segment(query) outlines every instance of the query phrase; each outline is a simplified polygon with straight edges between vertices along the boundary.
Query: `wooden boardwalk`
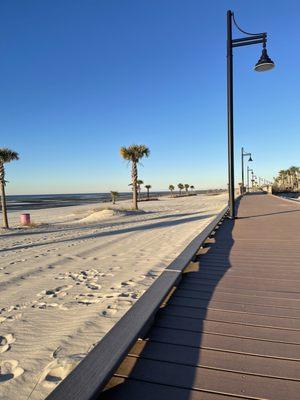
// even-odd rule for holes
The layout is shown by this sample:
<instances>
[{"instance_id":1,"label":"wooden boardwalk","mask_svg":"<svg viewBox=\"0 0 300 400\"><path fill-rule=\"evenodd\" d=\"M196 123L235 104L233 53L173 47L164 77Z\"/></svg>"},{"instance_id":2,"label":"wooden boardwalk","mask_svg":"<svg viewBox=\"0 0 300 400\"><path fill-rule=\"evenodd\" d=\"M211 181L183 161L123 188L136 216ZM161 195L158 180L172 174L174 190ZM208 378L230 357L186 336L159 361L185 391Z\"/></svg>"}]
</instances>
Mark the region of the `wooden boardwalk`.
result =
<instances>
[{"instance_id":1,"label":"wooden boardwalk","mask_svg":"<svg viewBox=\"0 0 300 400\"><path fill-rule=\"evenodd\" d=\"M238 207L238 219L234 221L226 220L214 236L199 253L195 262L191 263L178 287L158 314L152 327L145 338L136 343L98 399L105 400L216 400L251 399L300 400L300 205L264 194L252 194L242 198Z\"/></svg>"}]
</instances>

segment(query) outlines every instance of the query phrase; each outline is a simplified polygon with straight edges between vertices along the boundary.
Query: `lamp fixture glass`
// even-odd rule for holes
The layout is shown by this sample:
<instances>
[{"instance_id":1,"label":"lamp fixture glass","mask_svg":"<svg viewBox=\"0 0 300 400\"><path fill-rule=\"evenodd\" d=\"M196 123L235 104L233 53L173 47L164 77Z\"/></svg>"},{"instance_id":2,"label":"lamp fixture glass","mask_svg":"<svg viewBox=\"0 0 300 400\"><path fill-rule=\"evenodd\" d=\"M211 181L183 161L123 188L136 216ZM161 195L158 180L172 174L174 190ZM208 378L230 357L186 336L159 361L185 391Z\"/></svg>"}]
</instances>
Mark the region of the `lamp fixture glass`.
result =
<instances>
[{"instance_id":1,"label":"lamp fixture glass","mask_svg":"<svg viewBox=\"0 0 300 400\"><path fill-rule=\"evenodd\" d=\"M268 71L274 68L275 67L275 63L271 60L267 53L267 50L264 46L262 52L260 59L258 61L255 65L254 70L258 72L263 72Z\"/></svg>"}]
</instances>

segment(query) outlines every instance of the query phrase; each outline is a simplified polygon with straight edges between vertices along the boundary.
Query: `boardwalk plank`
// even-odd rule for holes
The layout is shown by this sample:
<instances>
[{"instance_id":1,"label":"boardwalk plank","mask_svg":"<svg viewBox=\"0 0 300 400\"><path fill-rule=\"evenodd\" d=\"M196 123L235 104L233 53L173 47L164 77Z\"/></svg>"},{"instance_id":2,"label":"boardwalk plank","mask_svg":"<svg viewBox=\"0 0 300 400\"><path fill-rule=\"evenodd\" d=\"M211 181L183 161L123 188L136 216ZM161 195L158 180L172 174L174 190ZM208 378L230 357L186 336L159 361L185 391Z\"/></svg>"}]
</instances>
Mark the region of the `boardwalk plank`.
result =
<instances>
[{"instance_id":1,"label":"boardwalk plank","mask_svg":"<svg viewBox=\"0 0 300 400\"><path fill-rule=\"evenodd\" d=\"M253 339L223 336L203 333L199 336L199 332L195 332L165 328L162 328L154 326L151 330L149 337L152 341L157 341L167 343L203 348L217 349L241 353L257 355L268 357L274 357L293 360L300 361L300 345L264 341Z\"/></svg>"},{"instance_id":2,"label":"boardwalk plank","mask_svg":"<svg viewBox=\"0 0 300 400\"><path fill-rule=\"evenodd\" d=\"M205 279L205 282L212 285L216 283L221 287L236 287L244 289L263 290L283 291L296 292L300 293L300 281L291 281L270 279L264 280L260 278L237 278L233 276L226 276L226 273L222 279L217 280L211 279ZM190 281L196 283L197 279L187 276L186 275L185 280Z\"/></svg>"},{"instance_id":3,"label":"boardwalk plank","mask_svg":"<svg viewBox=\"0 0 300 400\"><path fill-rule=\"evenodd\" d=\"M245 325L239 325L206 320L207 319L200 320L183 317L174 316L161 313L155 322L155 326L161 327L178 329L180 328L196 332L204 332L213 334L226 335L256 339L267 340L288 343L292 343L300 345L300 331L285 330L266 327L261 327Z\"/></svg>"},{"instance_id":4,"label":"boardwalk plank","mask_svg":"<svg viewBox=\"0 0 300 400\"><path fill-rule=\"evenodd\" d=\"M215 370L199 367L193 367L184 365L144 359L140 359L133 357L127 357L118 370L116 374L124 377L130 375L130 378L167 385L175 385L178 387L209 391L233 395L258 398L267 398L272 394L271 400L295 400L295 393L300 393L300 382L280 379L242 374L219 370Z\"/></svg>"},{"instance_id":5,"label":"boardwalk plank","mask_svg":"<svg viewBox=\"0 0 300 400\"><path fill-rule=\"evenodd\" d=\"M235 269L231 267L230 269L222 268L224 269L209 268L203 269L203 268L196 272L189 273L189 277L196 279L204 279L217 280L223 277L225 272L227 277L242 278L247 279L253 277L254 269L252 268L247 270ZM278 273L272 269L268 271L263 271L255 270L255 276L261 279L270 279L294 281L300 281L300 272L298 267L297 273L296 271L291 272L290 270L289 274L281 269Z\"/></svg>"},{"instance_id":6,"label":"boardwalk plank","mask_svg":"<svg viewBox=\"0 0 300 400\"><path fill-rule=\"evenodd\" d=\"M205 309L200 309L188 307L168 305L165 309L166 313L170 315L174 315L193 318L201 319L205 319L223 322L246 324L257 326L274 327L285 329L293 329L300 330L300 319L285 318L255 314L252 314L240 312L235 312Z\"/></svg>"},{"instance_id":7,"label":"boardwalk plank","mask_svg":"<svg viewBox=\"0 0 300 400\"><path fill-rule=\"evenodd\" d=\"M106 400L110 399L119 400L173 400L235 400L239 398L235 396L230 396L213 393L202 392L195 390L185 389L167 385L163 385L129 379L129 380L119 377L113 377L109 385L101 395L101 400Z\"/></svg>"},{"instance_id":8,"label":"boardwalk plank","mask_svg":"<svg viewBox=\"0 0 300 400\"><path fill-rule=\"evenodd\" d=\"M114 400L141 399L152 400L230 400L234 399L271 400L297 400L300 390L300 206L291 202L285 202L272 196L256 194L243 197L238 210L238 219L234 221L226 220L198 253L196 260L190 264L179 286L167 303L160 311L146 338L136 343L99 399Z\"/></svg>"},{"instance_id":9,"label":"boardwalk plank","mask_svg":"<svg viewBox=\"0 0 300 400\"><path fill-rule=\"evenodd\" d=\"M231 311L237 311L265 315L287 317L300 318L300 310L259 305L256 305L244 303L235 303L222 301L218 301L212 300L209 303L207 300L203 300L185 297L174 295L170 300L169 304L174 305L178 305L188 307L192 307L209 309Z\"/></svg>"},{"instance_id":10,"label":"boardwalk plank","mask_svg":"<svg viewBox=\"0 0 300 400\"><path fill-rule=\"evenodd\" d=\"M251 304L280 307L285 308L294 308L300 310L300 299L293 299L273 297L266 297L262 295L258 296L236 293L229 293L218 290L215 290L213 293L183 289L181 285L176 291L176 296L190 297L196 299L221 301L237 303Z\"/></svg>"},{"instance_id":11,"label":"boardwalk plank","mask_svg":"<svg viewBox=\"0 0 300 400\"><path fill-rule=\"evenodd\" d=\"M200 366L221 369L243 373L254 374L279 377L283 379L293 379L300 380L300 363L295 361L270 358L259 357L251 355L233 353L222 351L202 349L201 352L196 348L170 344L142 340L137 342L129 354L142 357L156 360L165 361L193 366Z\"/></svg>"},{"instance_id":12,"label":"boardwalk plank","mask_svg":"<svg viewBox=\"0 0 300 400\"><path fill-rule=\"evenodd\" d=\"M251 289L247 289L236 287L223 287L218 284L218 293L223 292L221 293L243 294L252 296L276 298L280 298L295 299L300 300L300 292L280 291L274 291L270 290L266 291ZM215 285L208 284L204 282L199 282L195 280L193 281L189 281L183 280L180 286L180 288L188 290L195 290L199 291L203 293L214 293L216 288Z\"/></svg>"}]
</instances>

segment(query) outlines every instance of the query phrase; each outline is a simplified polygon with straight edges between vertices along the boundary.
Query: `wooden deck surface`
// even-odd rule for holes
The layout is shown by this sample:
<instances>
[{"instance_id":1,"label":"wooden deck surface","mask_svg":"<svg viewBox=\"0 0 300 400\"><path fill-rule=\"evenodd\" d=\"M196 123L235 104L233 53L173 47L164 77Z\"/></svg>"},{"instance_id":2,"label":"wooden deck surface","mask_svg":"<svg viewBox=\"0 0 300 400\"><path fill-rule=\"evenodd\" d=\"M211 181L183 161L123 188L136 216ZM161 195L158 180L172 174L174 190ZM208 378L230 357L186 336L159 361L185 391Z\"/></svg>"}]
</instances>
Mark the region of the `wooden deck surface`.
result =
<instances>
[{"instance_id":1,"label":"wooden deck surface","mask_svg":"<svg viewBox=\"0 0 300 400\"><path fill-rule=\"evenodd\" d=\"M206 246L200 251L196 261L190 265L179 285L168 302L160 311L145 339L137 342L100 396L98 400L216 400L251 399L300 400L300 205L264 194L252 194L242 198L238 207L238 219L234 221L226 220Z\"/></svg>"}]
</instances>

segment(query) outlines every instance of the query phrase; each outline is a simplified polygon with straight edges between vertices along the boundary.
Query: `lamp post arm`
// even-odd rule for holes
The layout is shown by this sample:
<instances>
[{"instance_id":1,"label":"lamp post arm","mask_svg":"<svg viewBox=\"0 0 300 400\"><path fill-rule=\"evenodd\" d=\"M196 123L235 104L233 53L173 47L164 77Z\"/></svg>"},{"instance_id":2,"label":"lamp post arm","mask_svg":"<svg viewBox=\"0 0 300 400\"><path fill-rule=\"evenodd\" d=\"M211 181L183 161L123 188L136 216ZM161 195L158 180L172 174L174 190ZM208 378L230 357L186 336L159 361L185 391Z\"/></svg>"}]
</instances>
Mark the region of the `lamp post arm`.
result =
<instances>
[{"instance_id":1,"label":"lamp post arm","mask_svg":"<svg viewBox=\"0 0 300 400\"><path fill-rule=\"evenodd\" d=\"M254 36L249 37L245 37L241 38L233 39L232 42L233 43L245 42L253 40L265 39L267 34L265 33L261 34L258 34Z\"/></svg>"},{"instance_id":2,"label":"lamp post arm","mask_svg":"<svg viewBox=\"0 0 300 400\"><path fill-rule=\"evenodd\" d=\"M237 23L235 19L234 14L232 11L231 13L234 24L239 31L249 36L257 36L267 34L264 32L256 33L252 33L245 31L241 28L240 27Z\"/></svg>"},{"instance_id":3,"label":"lamp post arm","mask_svg":"<svg viewBox=\"0 0 300 400\"><path fill-rule=\"evenodd\" d=\"M249 39L249 40L241 42L242 41L238 41L236 42L232 41L232 47L236 47L252 45L257 44L263 43L264 47L265 45L267 40L265 39L261 39L255 40Z\"/></svg>"},{"instance_id":4,"label":"lamp post arm","mask_svg":"<svg viewBox=\"0 0 300 400\"><path fill-rule=\"evenodd\" d=\"M237 29L242 33L248 36L246 37L238 38L232 40L232 47L236 47L256 44L263 43L264 48L265 47L267 39L267 34L266 32L256 33L251 33L244 30L238 25L235 19L234 13L232 12L231 14L233 22Z\"/></svg>"}]
</instances>

